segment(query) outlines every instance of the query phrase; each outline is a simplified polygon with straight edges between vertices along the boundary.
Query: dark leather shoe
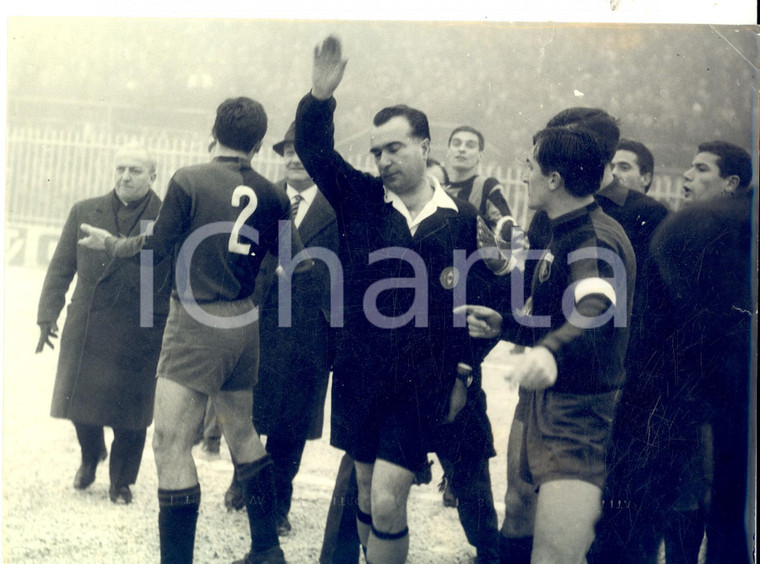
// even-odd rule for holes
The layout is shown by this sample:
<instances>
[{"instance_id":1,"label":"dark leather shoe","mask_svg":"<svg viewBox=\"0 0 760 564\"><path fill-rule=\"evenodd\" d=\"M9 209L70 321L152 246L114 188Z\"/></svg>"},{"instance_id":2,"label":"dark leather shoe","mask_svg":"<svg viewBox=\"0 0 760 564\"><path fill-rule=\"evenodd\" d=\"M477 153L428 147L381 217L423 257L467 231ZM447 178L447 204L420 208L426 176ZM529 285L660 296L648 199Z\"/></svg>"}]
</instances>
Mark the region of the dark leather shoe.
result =
<instances>
[{"instance_id":1,"label":"dark leather shoe","mask_svg":"<svg viewBox=\"0 0 760 564\"><path fill-rule=\"evenodd\" d=\"M237 480L233 478L233 480L226 492L224 496L224 503L227 511L240 510L244 507L245 503L243 497L242 487Z\"/></svg>"},{"instance_id":2,"label":"dark leather shoe","mask_svg":"<svg viewBox=\"0 0 760 564\"><path fill-rule=\"evenodd\" d=\"M277 526L277 532L278 536L284 537L289 535L292 529L292 527L287 517L287 516L279 520Z\"/></svg>"},{"instance_id":3,"label":"dark leather shoe","mask_svg":"<svg viewBox=\"0 0 760 564\"><path fill-rule=\"evenodd\" d=\"M443 503L444 507L458 507L458 500L456 496L451 489L450 479L445 473L442 480L439 484L439 491L441 491L443 495Z\"/></svg>"},{"instance_id":4,"label":"dark leather shoe","mask_svg":"<svg viewBox=\"0 0 760 564\"><path fill-rule=\"evenodd\" d=\"M74 480L74 488L80 490L85 489L91 485L95 481L96 467L97 463L94 464L82 463L76 473Z\"/></svg>"},{"instance_id":5,"label":"dark leather shoe","mask_svg":"<svg viewBox=\"0 0 760 564\"><path fill-rule=\"evenodd\" d=\"M129 486L116 486L112 484L109 489L109 494L110 500L114 503L118 503L121 498L125 504L130 504L132 500L132 494Z\"/></svg>"},{"instance_id":6,"label":"dark leather shoe","mask_svg":"<svg viewBox=\"0 0 760 564\"><path fill-rule=\"evenodd\" d=\"M283 552L279 546L277 546L262 552L254 553L248 553L243 560L234 561L233 564L287 564Z\"/></svg>"}]
</instances>

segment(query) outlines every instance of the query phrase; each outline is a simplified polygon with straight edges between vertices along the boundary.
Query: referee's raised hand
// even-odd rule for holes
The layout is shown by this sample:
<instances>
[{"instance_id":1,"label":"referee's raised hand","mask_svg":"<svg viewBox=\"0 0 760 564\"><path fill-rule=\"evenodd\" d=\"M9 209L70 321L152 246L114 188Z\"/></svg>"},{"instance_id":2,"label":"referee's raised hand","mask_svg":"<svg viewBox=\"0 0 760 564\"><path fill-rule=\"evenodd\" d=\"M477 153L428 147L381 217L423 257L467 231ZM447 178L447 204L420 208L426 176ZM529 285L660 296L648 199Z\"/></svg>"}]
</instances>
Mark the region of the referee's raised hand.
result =
<instances>
[{"instance_id":1,"label":"referee's raised hand","mask_svg":"<svg viewBox=\"0 0 760 564\"><path fill-rule=\"evenodd\" d=\"M324 39L321 46L317 45L314 50L314 55L312 79L312 95L316 98L322 100L326 100L330 98L340 83L348 60L342 59L342 48L340 40L336 37L331 35Z\"/></svg>"}]
</instances>

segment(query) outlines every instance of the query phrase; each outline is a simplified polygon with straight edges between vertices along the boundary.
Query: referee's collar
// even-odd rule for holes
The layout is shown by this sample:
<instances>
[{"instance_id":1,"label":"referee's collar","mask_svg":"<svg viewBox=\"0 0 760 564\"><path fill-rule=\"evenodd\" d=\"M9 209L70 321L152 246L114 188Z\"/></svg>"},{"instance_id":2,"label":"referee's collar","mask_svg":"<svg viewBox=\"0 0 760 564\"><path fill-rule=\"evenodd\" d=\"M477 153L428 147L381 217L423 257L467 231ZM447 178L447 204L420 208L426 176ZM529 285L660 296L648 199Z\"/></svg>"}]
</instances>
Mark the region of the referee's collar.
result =
<instances>
[{"instance_id":1,"label":"referee's collar","mask_svg":"<svg viewBox=\"0 0 760 564\"><path fill-rule=\"evenodd\" d=\"M453 199L445 192L436 178L431 175L425 175L433 191L431 198L426 203L415 218L412 219L411 215L400 196L394 192L384 187L384 201L391 204L405 219L412 235L416 233L417 229L423 220L433 215L439 208L459 211L457 206Z\"/></svg>"}]
</instances>

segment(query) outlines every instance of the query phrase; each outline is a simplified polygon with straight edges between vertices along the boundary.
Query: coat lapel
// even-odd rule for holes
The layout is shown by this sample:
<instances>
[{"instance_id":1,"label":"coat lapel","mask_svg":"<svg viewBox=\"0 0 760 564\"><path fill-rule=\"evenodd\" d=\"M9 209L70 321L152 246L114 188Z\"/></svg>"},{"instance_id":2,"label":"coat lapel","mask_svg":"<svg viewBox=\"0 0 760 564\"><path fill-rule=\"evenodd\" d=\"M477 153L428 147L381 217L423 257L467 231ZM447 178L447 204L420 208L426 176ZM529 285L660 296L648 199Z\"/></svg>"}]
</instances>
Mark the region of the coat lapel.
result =
<instances>
[{"instance_id":1,"label":"coat lapel","mask_svg":"<svg viewBox=\"0 0 760 564\"><path fill-rule=\"evenodd\" d=\"M113 235L118 236L118 231L115 214L113 208L113 191L98 199L92 215L91 222L94 226L102 228L106 230ZM117 268L118 260L112 257L105 267L99 279L100 282L110 276Z\"/></svg>"},{"instance_id":2,"label":"coat lapel","mask_svg":"<svg viewBox=\"0 0 760 564\"><path fill-rule=\"evenodd\" d=\"M113 210L112 193L111 192L97 199L96 204L92 212L91 223L95 226L105 229L114 235L118 235L115 215Z\"/></svg>"},{"instance_id":3,"label":"coat lapel","mask_svg":"<svg viewBox=\"0 0 760 564\"><path fill-rule=\"evenodd\" d=\"M309 207L303 220L298 228L299 234L305 246L308 246L309 242L327 226L336 221L336 217L335 213L321 192L317 191L317 195Z\"/></svg>"},{"instance_id":4,"label":"coat lapel","mask_svg":"<svg viewBox=\"0 0 760 564\"><path fill-rule=\"evenodd\" d=\"M130 227L127 236L134 236L142 234L141 222L146 217L156 218L161 205L161 201L157 195L151 189L150 196L141 215L135 221Z\"/></svg>"}]
</instances>

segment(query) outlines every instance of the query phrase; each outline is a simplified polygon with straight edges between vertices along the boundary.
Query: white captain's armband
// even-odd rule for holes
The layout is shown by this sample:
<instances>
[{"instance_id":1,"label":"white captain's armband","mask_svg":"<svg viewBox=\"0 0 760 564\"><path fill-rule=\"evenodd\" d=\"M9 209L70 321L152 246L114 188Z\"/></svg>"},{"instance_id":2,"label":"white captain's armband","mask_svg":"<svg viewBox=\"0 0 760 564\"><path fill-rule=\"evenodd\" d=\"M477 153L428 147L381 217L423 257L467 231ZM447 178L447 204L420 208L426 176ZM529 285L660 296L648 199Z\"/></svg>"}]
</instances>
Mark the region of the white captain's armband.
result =
<instances>
[{"instance_id":1,"label":"white captain's armband","mask_svg":"<svg viewBox=\"0 0 760 564\"><path fill-rule=\"evenodd\" d=\"M604 296L611 302L614 307L617 303L616 292L612 285L605 279L595 277L581 280L577 284L574 289L574 301L577 304L584 298L590 295L600 295Z\"/></svg>"},{"instance_id":2,"label":"white captain's armband","mask_svg":"<svg viewBox=\"0 0 760 564\"><path fill-rule=\"evenodd\" d=\"M572 284L566 289L562 299L562 309L568 322L577 327L584 329L600 327L613 318L614 327L626 327L629 321L628 316L628 290L627 273L625 264L618 254L607 248L593 247L585 247L568 254L568 265L580 260L605 261L611 268L612 277L602 278L597 276L581 279L576 283ZM613 305L597 315L588 316L582 314L576 310L576 305L585 297L592 295L604 295Z\"/></svg>"}]
</instances>

